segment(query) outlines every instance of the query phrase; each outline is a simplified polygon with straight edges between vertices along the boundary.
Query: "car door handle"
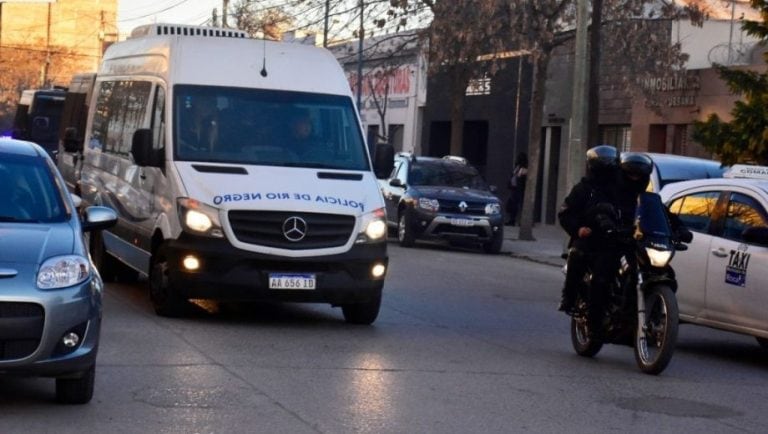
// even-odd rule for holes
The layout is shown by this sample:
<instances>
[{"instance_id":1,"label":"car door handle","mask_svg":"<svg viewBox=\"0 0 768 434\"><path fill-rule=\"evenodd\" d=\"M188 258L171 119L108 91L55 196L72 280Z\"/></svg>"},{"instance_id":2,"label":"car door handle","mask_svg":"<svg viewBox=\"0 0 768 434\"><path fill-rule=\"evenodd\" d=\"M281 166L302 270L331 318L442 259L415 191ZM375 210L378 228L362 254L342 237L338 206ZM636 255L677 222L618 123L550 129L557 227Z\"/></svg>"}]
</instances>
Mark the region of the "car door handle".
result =
<instances>
[{"instance_id":1,"label":"car door handle","mask_svg":"<svg viewBox=\"0 0 768 434\"><path fill-rule=\"evenodd\" d=\"M723 258L728 256L728 253L722 248L717 248L719 249L714 249L711 251L713 255Z\"/></svg>"}]
</instances>

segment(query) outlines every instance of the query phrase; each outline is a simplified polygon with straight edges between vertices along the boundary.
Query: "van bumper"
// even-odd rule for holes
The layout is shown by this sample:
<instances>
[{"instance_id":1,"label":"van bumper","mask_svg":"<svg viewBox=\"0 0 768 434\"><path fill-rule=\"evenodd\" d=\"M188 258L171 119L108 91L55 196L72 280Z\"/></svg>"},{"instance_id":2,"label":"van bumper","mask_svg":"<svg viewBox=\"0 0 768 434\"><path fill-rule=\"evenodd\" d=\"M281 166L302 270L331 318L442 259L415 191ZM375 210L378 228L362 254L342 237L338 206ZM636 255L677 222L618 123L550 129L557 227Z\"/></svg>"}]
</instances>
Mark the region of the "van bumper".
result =
<instances>
[{"instance_id":1,"label":"van bumper","mask_svg":"<svg viewBox=\"0 0 768 434\"><path fill-rule=\"evenodd\" d=\"M322 302L336 305L369 301L380 296L384 282L384 276L374 278L371 274L371 268L376 264L388 265L386 242L354 245L347 253L325 256L294 258L254 253L235 248L224 239L211 239L183 234L179 239L168 242L169 277L173 286L185 298L215 299L225 301L253 301L272 300L294 302ZM286 273L315 275L316 288L312 290L269 289L269 275ZM187 271L182 264L183 259L192 254L199 260L200 266L197 271Z\"/></svg>"}]
</instances>

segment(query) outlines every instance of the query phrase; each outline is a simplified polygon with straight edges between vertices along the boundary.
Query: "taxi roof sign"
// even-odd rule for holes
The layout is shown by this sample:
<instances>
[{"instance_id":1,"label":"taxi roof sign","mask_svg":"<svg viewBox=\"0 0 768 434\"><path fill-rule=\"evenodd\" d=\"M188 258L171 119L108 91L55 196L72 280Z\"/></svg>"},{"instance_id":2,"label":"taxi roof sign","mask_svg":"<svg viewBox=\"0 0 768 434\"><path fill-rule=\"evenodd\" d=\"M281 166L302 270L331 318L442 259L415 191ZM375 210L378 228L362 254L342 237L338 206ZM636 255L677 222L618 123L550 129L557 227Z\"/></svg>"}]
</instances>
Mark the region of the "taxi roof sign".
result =
<instances>
[{"instance_id":1,"label":"taxi roof sign","mask_svg":"<svg viewBox=\"0 0 768 434\"><path fill-rule=\"evenodd\" d=\"M739 178L762 179L768 180L768 167L764 166L742 165L738 164L732 166L724 175L724 177L731 178Z\"/></svg>"}]
</instances>

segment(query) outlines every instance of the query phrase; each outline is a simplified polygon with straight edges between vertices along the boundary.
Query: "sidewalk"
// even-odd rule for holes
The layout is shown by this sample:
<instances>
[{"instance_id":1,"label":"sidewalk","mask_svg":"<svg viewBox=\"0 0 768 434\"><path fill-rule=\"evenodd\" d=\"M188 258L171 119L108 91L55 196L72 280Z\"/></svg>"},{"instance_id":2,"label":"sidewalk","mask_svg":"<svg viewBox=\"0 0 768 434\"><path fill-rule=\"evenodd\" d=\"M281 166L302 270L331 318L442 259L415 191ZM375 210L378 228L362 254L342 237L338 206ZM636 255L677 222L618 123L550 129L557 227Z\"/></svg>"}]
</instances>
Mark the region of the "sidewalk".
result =
<instances>
[{"instance_id":1,"label":"sidewalk","mask_svg":"<svg viewBox=\"0 0 768 434\"><path fill-rule=\"evenodd\" d=\"M561 266L565 264L565 260L561 258L567 237L565 231L558 225L544 225L538 224L533 227L533 233L534 241L518 240L519 226L504 226L504 242L502 246L502 254L508 254L513 257L526 259L532 261L555 266Z\"/></svg>"}]
</instances>

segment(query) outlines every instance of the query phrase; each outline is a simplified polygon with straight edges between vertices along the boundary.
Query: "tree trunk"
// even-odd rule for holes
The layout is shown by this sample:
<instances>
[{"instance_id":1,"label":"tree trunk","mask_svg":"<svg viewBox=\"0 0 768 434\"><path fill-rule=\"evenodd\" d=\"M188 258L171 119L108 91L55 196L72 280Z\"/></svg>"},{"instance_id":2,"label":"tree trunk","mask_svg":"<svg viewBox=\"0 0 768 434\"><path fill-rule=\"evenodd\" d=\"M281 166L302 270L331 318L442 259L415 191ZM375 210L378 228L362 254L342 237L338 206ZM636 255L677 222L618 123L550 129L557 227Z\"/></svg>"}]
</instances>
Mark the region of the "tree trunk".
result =
<instances>
[{"instance_id":1,"label":"tree trunk","mask_svg":"<svg viewBox=\"0 0 768 434\"><path fill-rule=\"evenodd\" d=\"M528 149L528 172L522 208L520 218L520 226L518 238L522 240L535 240L532 229L534 220L535 204L539 173L542 123L543 117L545 89L548 65L552 49L542 48L539 53L534 55L534 70L532 87L531 108Z\"/></svg>"}]
</instances>

